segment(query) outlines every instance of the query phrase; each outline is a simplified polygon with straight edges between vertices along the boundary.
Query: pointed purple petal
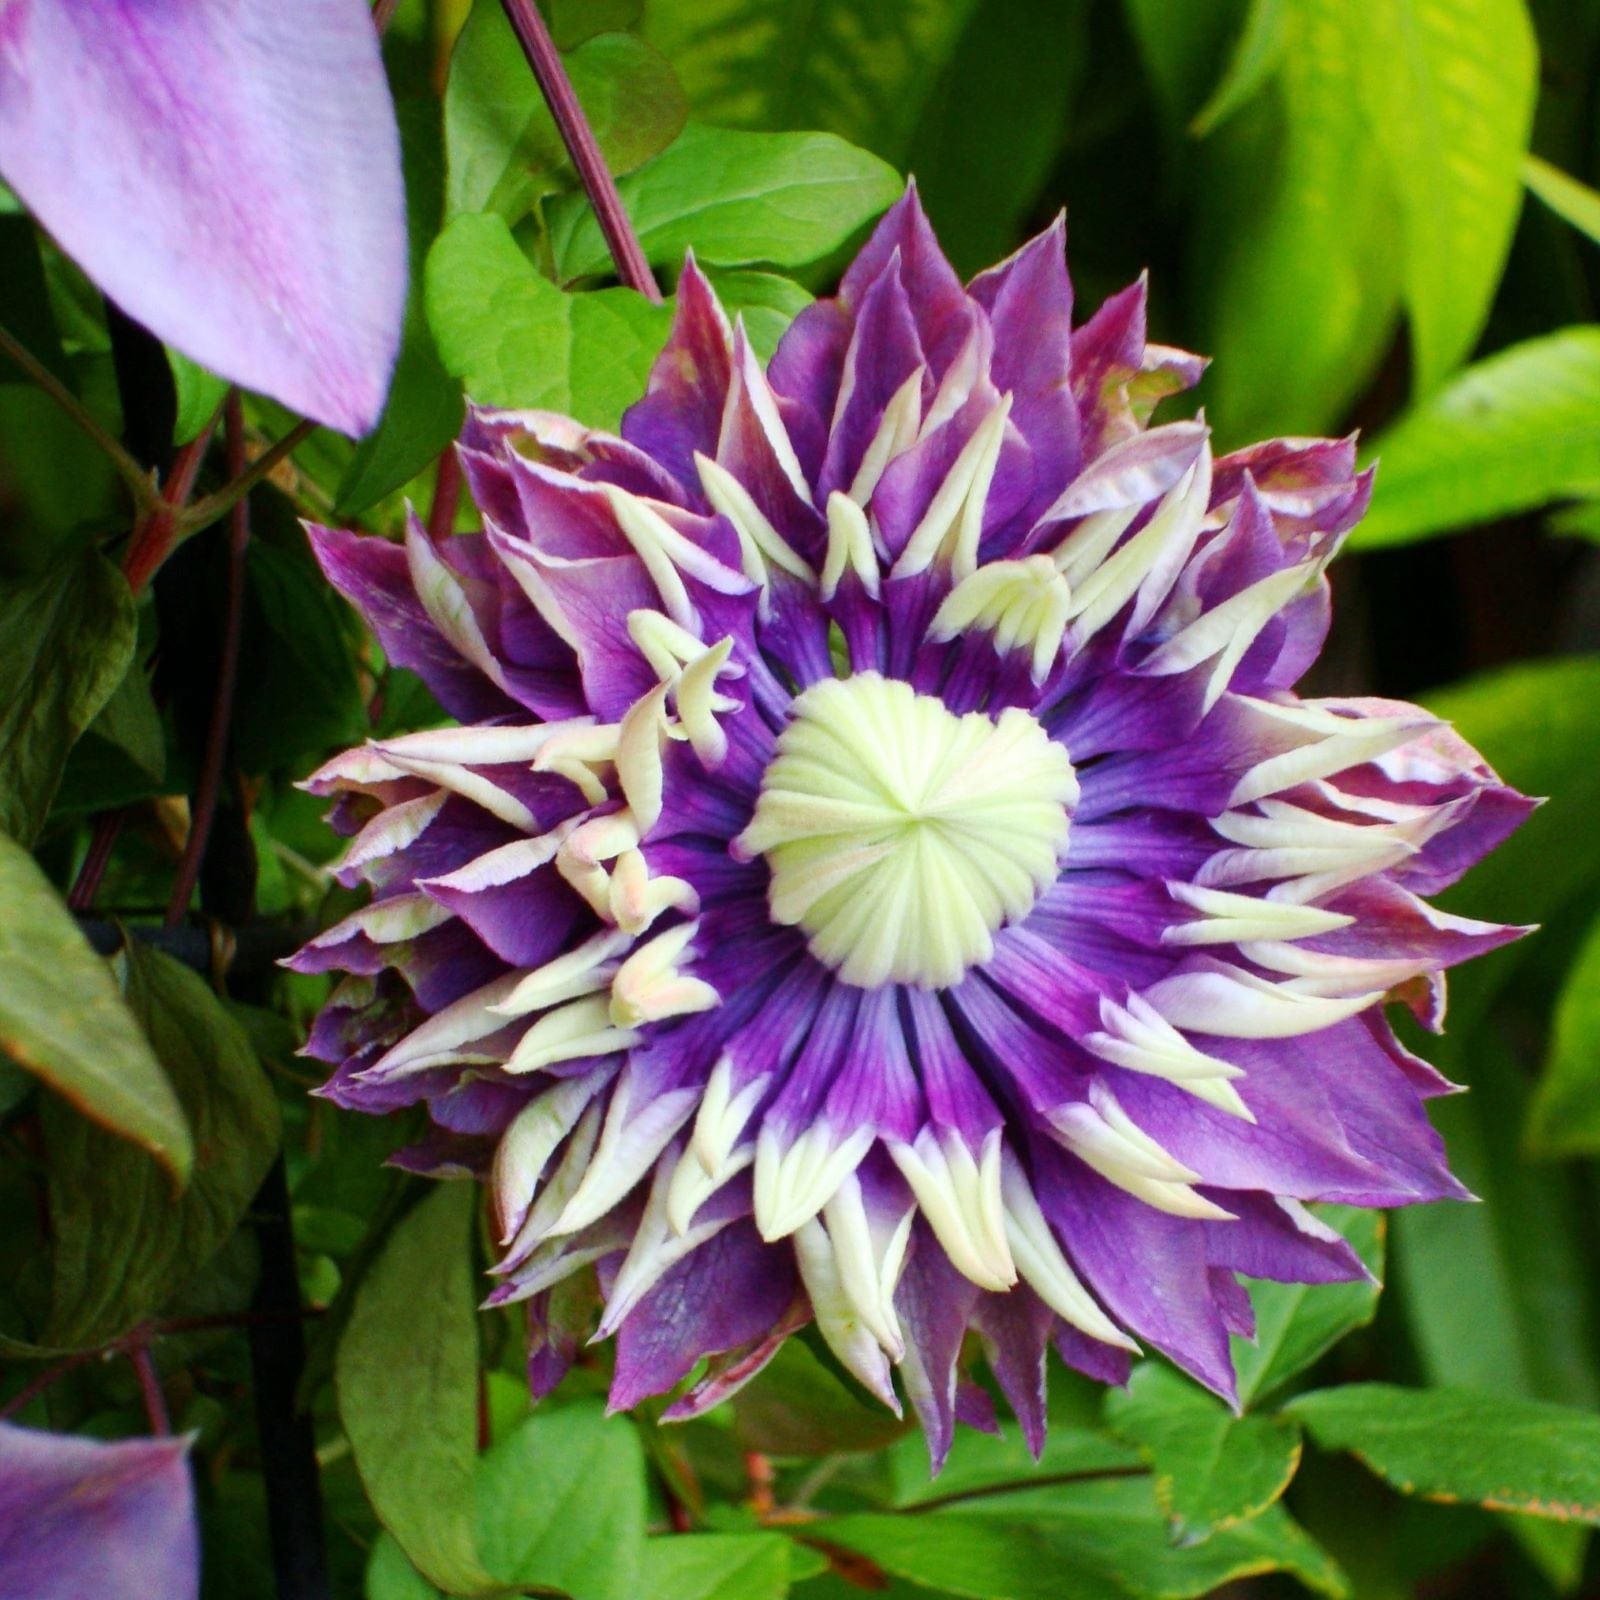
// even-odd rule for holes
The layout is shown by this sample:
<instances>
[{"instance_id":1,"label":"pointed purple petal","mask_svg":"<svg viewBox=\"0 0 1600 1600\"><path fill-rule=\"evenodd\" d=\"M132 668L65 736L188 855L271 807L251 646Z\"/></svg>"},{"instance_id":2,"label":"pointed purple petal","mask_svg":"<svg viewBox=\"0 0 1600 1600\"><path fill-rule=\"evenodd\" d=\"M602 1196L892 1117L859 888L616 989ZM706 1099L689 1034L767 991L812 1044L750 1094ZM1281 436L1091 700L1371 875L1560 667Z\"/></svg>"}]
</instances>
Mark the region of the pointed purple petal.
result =
<instances>
[{"instance_id":1,"label":"pointed purple petal","mask_svg":"<svg viewBox=\"0 0 1600 1600\"><path fill-rule=\"evenodd\" d=\"M367 432L380 414L398 346L406 283L406 228L397 131L371 16L363 0L304 0L298 5L257 5L245 0L120 0L89 6L50 0L18 0L0 21L0 170L52 234L121 307L203 365L348 433Z\"/></svg>"}]
</instances>

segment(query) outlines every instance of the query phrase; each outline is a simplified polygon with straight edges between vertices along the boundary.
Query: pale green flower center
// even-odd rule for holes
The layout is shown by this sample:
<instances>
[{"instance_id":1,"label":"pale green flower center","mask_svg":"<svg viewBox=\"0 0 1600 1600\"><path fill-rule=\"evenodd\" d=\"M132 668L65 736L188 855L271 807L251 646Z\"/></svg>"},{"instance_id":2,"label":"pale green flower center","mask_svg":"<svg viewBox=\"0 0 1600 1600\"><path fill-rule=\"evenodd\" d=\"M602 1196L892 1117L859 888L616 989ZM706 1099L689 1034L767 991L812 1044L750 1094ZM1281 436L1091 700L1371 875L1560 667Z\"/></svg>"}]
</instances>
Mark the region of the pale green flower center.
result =
<instances>
[{"instance_id":1,"label":"pale green flower center","mask_svg":"<svg viewBox=\"0 0 1600 1600\"><path fill-rule=\"evenodd\" d=\"M1057 876L1079 790L1069 756L1026 711L1008 707L996 719L982 713L954 714L936 697L918 694L905 682L868 673L817 683L799 696L767 770L751 824L734 844L741 857L764 855L771 869L770 908L776 921L803 929L813 953L849 983L866 988L893 982L935 988L950 985L992 954L995 931L1023 917Z\"/></svg>"}]
</instances>

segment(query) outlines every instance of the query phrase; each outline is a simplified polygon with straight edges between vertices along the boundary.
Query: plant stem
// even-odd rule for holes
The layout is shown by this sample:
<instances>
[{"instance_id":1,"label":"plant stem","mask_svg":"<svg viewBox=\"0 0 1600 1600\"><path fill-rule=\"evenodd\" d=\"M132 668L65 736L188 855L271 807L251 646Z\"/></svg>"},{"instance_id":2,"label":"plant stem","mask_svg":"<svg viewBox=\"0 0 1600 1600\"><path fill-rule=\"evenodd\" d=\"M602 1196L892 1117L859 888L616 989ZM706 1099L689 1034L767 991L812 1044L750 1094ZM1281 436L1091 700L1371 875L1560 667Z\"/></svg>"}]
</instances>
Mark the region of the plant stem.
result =
<instances>
[{"instance_id":1,"label":"plant stem","mask_svg":"<svg viewBox=\"0 0 1600 1600\"><path fill-rule=\"evenodd\" d=\"M320 425L304 419L292 428L220 489L181 511L177 517L177 533L180 538L199 531L229 511L252 489L265 478Z\"/></svg>"},{"instance_id":2,"label":"plant stem","mask_svg":"<svg viewBox=\"0 0 1600 1600\"><path fill-rule=\"evenodd\" d=\"M462 485L462 471L456 447L451 444L439 457L434 491L430 506L426 525L430 541L436 544L452 533L459 505Z\"/></svg>"},{"instance_id":3,"label":"plant stem","mask_svg":"<svg viewBox=\"0 0 1600 1600\"><path fill-rule=\"evenodd\" d=\"M90 841L83 861L67 896L67 905L72 911L81 915L90 909L127 816L126 808L118 808L98 814L93 823Z\"/></svg>"},{"instance_id":4,"label":"plant stem","mask_svg":"<svg viewBox=\"0 0 1600 1600\"><path fill-rule=\"evenodd\" d=\"M215 427L215 416L198 436L177 453L155 504L144 512L137 521L123 560L123 572L136 599L171 552L180 538L179 517L193 492L194 485Z\"/></svg>"},{"instance_id":5,"label":"plant stem","mask_svg":"<svg viewBox=\"0 0 1600 1600\"><path fill-rule=\"evenodd\" d=\"M242 629L246 553L250 537L248 497L241 498L231 507L227 576L219 663L201 767L193 798L188 836L175 875L164 919L168 928L179 923L185 916L203 862L214 818L230 734ZM244 471L244 439L242 409L237 390L232 390L225 403L225 448L229 480L237 479Z\"/></svg>"},{"instance_id":6,"label":"plant stem","mask_svg":"<svg viewBox=\"0 0 1600 1600\"><path fill-rule=\"evenodd\" d=\"M59 379L6 329L0 326L0 353L6 356L59 406L108 459L127 485L138 508L146 512L158 505L158 497L151 476L127 449L105 429Z\"/></svg>"},{"instance_id":7,"label":"plant stem","mask_svg":"<svg viewBox=\"0 0 1600 1600\"><path fill-rule=\"evenodd\" d=\"M621 281L653 302L661 304L661 294L597 142L535 0L502 0L503 8L517 36L590 201Z\"/></svg>"},{"instance_id":8,"label":"plant stem","mask_svg":"<svg viewBox=\"0 0 1600 1600\"><path fill-rule=\"evenodd\" d=\"M1149 1475L1150 1468L1138 1465L1048 1474L978 1487L930 1498L902 1508L903 1515L919 1515L959 1503L1021 1491L1084 1482L1089 1482Z\"/></svg>"},{"instance_id":9,"label":"plant stem","mask_svg":"<svg viewBox=\"0 0 1600 1600\"><path fill-rule=\"evenodd\" d=\"M271 1167L253 1206L262 1267L249 1332L257 1423L266 1490L275 1582L280 1600L326 1600L330 1592L324 1544L320 1482L312 1417L298 1405L297 1390L306 1361L285 1166L281 1155Z\"/></svg>"},{"instance_id":10,"label":"plant stem","mask_svg":"<svg viewBox=\"0 0 1600 1600\"><path fill-rule=\"evenodd\" d=\"M141 1396L152 1433L158 1436L171 1435L171 1424L165 1398L148 1344L141 1340L129 1349L128 1354L139 1384Z\"/></svg>"}]
</instances>

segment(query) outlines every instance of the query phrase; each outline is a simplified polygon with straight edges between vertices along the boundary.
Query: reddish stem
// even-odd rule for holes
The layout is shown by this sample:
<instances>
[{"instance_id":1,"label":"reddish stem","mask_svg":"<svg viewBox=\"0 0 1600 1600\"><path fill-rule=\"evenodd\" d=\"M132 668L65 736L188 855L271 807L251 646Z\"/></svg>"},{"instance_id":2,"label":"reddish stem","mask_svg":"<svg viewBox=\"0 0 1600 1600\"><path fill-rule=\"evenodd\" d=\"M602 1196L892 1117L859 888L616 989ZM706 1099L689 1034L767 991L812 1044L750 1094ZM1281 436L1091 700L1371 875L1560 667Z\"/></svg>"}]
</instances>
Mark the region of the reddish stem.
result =
<instances>
[{"instance_id":1,"label":"reddish stem","mask_svg":"<svg viewBox=\"0 0 1600 1600\"><path fill-rule=\"evenodd\" d=\"M460 502L462 486L462 470L456 448L452 445L439 457L434 491L427 520L427 530L430 541L436 544L453 532Z\"/></svg>"},{"instance_id":2,"label":"reddish stem","mask_svg":"<svg viewBox=\"0 0 1600 1600\"><path fill-rule=\"evenodd\" d=\"M78 873L68 893L67 904L72 911L81 914L90 910L127 816L126 809L118 808L100 814L94 819L89 845ZM129 670L137 670L136 662Z\"/></svg>"},{"instance_id":3,"label":"reddish stem","mask_svg":"<svg viewBox=\"0 0 1600 1600\"><path fill-rule=\"evenodd\" d=\"M502 5L522 47L590 201L621 281L658 304L663 300L643 250L629 220L615 184L543 18L534 0L502 0Z\"/></svg>"},{"instance_id":4,"label":"reddish stem","mask_svg":"<svg viewBox=\"0 0 1600 1600\"><path fill-rule=\"evenodd\" d=\"M162 487L160 503L137 521L123 563L123 572L136 599L175 546L179 532L178 512L192 497L196 478L215 428L214 417L197 437L179 451Z\"/></svg>"},{"instance_id":5,"label":"reddish stem","mask_svg":"<svg viewBox=\"0 0 1600 1600\"><path fill-rule=\"evenodd\" d=\"M147 1344L140 1342L129 1348L128 1355L136 1375L151 1432L159 1437L171 1434L170 1417L153 1358Z\"/></svg>"},{"instance_id":6,"label":"reddish stem","mask_svg":"<svg viewBox=\"0 0 1600 1600\"><path fill-rule=\"evenodd\" d=\"M4 1421L22 1410L34 1399L75 1370L100 1356L103 1352L97 1350L73 1353L40 1373L0 1407L0 1421Z\"/></svg>"},{"instance_id":7,"label":"reddish stem","mask_svg":"<svg viewBox=\"0 0 1600 1600\"><path fill-rule=\"evenodd\" d=\"M246 554L250 536L248 497L238 500L230 511L227 579L220 658L201 768L193 799L188 836L177 868L165 916L166 926L177 925L186 913L200 871L214 819L228 743L240 649ZM225 403L225 442L227 471L231 481L244 469L244 434L242 410L237 391L231 391Z\"/></svg>"}]
</instances>

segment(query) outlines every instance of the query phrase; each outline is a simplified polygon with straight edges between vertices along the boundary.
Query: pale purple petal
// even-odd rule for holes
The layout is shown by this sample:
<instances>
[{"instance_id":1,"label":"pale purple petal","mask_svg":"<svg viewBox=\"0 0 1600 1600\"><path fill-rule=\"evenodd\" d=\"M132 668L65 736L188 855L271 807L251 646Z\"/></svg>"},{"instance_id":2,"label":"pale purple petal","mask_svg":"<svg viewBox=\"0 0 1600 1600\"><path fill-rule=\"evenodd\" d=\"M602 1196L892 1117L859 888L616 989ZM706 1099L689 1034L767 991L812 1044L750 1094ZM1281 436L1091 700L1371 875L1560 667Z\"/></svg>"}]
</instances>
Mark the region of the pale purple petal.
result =
<instances>
[{"instance_id":1,"label":"pale purple petal","mask_svg":"<svg viewBox=\"0 0 1600 1600\"><path fill-rule=\"evenodd\" d=\"M351 434L370 430L381 411L398 346L406 283L406 228L397 131L369 7L360 0L311 0L264 5L245 0L12 0L0 15L0 171L64 248L126 312L206 367Z\"/></svg>"}]
</instances>

